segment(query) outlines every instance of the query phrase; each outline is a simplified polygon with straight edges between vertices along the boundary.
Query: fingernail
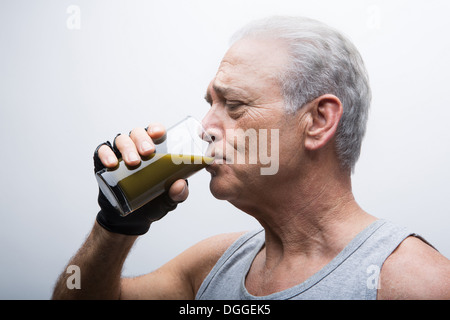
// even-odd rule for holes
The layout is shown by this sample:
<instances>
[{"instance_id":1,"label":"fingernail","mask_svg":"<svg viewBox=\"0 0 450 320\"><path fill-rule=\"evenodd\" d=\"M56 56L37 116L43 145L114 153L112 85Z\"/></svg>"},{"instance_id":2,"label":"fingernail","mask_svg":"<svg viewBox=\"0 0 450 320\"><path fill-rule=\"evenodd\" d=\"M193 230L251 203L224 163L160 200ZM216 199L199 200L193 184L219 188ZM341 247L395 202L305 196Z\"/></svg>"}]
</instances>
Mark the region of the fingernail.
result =
<instances>
[{"instance_id":1,"label":"fingernail","mask_svg":"<svg viewBox=\"0 0 450 320\"><path fill-rule=\"evenodd\" d=\"M152 145L147 141L144 141L141 146L143 151L148 151L152 149Z\"/></svg>"},{"instance_id":2,"label":"fingernail","mask_svg":"<svg viewBox=\"0 0 450 320\"><path fill-rule=\"evenodd\" d=\"M138 155L136 153L132 152L131 151L128 155L128 157L129 161L133 162L138 161Z\"/></svg>"},{"instance_id":3,"label":"fingernail","mask_svg":"<svg viewBox=\"0 0 450 320\"><path fill-rule=\"evenodd\" d=\"M115 164L116 162L116 158L113 156L108 156L106 160L109 165Z\"/></svg>"},{"instance_id":4,"label":"fingernail","mask_svg":"<svg viewBox=\"0 0 450 320\"><path fill-rule=\"evenodd\" d=\"M150 130L150 134L155 134L153 133L159 132L163 130L159 125L155 125L151 127Z\"/></svg>"}]
</instances>

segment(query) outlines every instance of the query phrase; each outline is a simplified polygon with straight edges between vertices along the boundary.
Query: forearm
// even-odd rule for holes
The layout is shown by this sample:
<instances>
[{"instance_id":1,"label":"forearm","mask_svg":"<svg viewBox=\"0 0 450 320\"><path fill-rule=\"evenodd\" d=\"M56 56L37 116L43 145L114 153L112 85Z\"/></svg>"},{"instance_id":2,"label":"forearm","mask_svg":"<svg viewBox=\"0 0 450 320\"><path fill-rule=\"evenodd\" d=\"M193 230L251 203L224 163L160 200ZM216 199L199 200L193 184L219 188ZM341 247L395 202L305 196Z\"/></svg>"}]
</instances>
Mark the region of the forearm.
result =
<instances>
[{"instance_id":1,"label":"forearm","mask_svg":"<svg viewBox=\"0 0 450 320\"><path fill-rule=\"evenodd\" d=\"M68 289L67 280L71 275L64 271L59 278L56 284L53 294L53 299L118 299L120 296L120 283L122 267L127 256L137 237L138 236L128 236L111 233L95 223L92 231L83 245L71 260L68 265L73 265L79 267L80 275L80 289Z\"/></svg>"}]
</instances>

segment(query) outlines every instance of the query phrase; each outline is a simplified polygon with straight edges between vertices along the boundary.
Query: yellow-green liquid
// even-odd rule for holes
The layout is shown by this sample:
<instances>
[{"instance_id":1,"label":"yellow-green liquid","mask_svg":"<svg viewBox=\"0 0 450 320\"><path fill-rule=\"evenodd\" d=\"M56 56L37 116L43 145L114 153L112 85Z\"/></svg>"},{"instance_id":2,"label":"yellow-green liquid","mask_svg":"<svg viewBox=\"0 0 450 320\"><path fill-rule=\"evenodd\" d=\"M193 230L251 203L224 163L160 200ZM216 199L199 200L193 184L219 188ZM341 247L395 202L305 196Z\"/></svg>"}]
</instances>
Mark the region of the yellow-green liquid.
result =
<instances>
[{"instance_id":1,"label":"yellow-green liquid","mask_svg":"<svg viewBox=\"0 0 450 320\"><path fill-rule=\"evenodd\" d=\"M149 157L142 160L140 165L134 168L130 168L120 161L118 167L112 169L107 169L100 173L103 181L108 185L109 189L114 195L115 200L117 200L116 207L119 205L123 216L139 208L163 193L163 192L168 191L170 187L176 180L185 179L210 164L213 159L208 157L185 155L179 155L155 153Z\"/></svg>"}]
</instances>

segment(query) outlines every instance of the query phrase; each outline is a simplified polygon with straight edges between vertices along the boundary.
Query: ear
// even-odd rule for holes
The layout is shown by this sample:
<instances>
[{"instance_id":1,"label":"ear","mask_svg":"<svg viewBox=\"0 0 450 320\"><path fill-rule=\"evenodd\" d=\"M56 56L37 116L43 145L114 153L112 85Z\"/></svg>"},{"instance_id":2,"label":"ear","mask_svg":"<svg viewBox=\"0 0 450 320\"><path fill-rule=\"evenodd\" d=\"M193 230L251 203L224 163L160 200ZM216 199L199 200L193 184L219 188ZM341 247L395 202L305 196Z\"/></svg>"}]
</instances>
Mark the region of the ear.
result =
<instances>
[{"instance_id":1,"label":"ear","mask_svg":"<svg viewBox=\"0 0 450 320\"><path fill-rule=\"evenodd\" d=\"M319 97L311 102L309 107L310 119L306 129L305 146L307 150L317 150L324 147L335 135L338 125L343 113L343 107L341 101L334 95L327 94Z\"/></svg>"}]
</instances>

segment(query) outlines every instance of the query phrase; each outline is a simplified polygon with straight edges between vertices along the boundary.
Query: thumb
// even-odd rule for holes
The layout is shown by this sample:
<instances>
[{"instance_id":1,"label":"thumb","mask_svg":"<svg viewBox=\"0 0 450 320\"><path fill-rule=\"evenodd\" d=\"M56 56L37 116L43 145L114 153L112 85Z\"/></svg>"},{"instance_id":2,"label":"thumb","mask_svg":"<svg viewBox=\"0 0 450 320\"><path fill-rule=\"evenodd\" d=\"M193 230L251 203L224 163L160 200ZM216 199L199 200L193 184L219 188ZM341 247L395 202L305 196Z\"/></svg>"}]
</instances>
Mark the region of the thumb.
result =
<instances>
[{"instance_id":1,"label":"thumb","mask_svg":"<svg viewBox=\"0 0 450 320\"><path fill-rule=\"evenodd\" d=\"M169 190L169 195L172 200L179 203L185 201L187 198L189 194L188 182L185 180L180 179L173 183Z\"/></svg>"}]
</instances>

